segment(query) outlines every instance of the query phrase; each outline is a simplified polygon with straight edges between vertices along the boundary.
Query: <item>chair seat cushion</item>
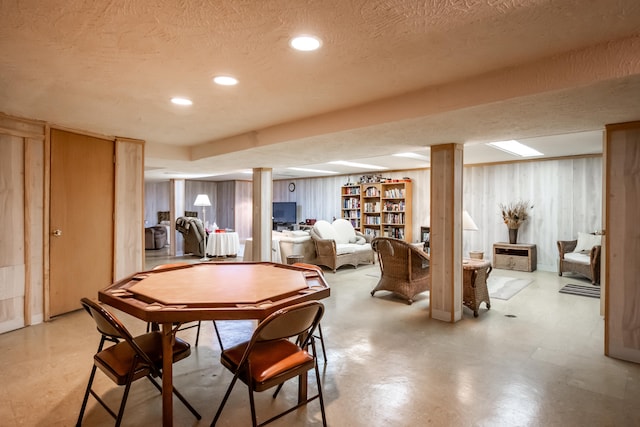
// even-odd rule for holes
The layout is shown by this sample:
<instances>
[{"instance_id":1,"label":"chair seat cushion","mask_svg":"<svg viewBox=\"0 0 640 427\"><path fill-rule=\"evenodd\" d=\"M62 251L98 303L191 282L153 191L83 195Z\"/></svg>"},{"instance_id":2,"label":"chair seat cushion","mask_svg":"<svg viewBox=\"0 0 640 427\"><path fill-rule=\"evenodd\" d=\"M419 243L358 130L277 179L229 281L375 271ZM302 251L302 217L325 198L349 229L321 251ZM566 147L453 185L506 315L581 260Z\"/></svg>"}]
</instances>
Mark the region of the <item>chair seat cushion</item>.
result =
<instances>
[{"instance_id":1,"label":"chair seat cushion","mask_svg":"<svg viewBox=\"0 0 640 427\"><path fill-rule=\"evenodd\" d=\"M349 254L359 252L368 252L372 250L369 243L364 244L351 243L347 244L336 244L336 255Z\"/></svg>"},{"instance_id":2,"label":"chair seat cushion","mask_svg":"<svg viewBox=\"0 0 640 427\"><path fill-rule=\"evenodd\" d=\"M314 359L310 354L290 341L285 339L275 341L262 343L257 343L254 347L249 361L251 368L253 381L260 383L264 382L291 369L297 369L310 363L313 367ZM221 363L234 372L241 361L248 344L246 341L222 352L221 357Z\"/></svg>"},{"instance_id":3,"label":"chair seat cushion","mask_svg":"<svg viewBox=\"0 0 640 427\"><path fill-rule=\"evenodd\" d=\"M583 264L589 265L590 263L590 258L588 254L588 253L575 252L572 252L564 254L564 259L567 260L578 263Z\"/></svg>"},{"instance_id":4,"label":"chair seat cushion","mask_svg":"<svg viewBox=\"0 0 640 427\"><path fill-rule=\"evenodd\" d=\"M136 354L132 347L125 341L124 341L103 350L94 356L94 363L108 376L118 385L122 385L126 383L126 377L132 368ZM162 363L162 336L160 332L152 332L133 338L136 343L149 357L156 367L161 367ZM190 355L190 345L186 342L176 337L173 349L173 362L181 360ZM145 376L151 372L139 358L137 362L135 379Z\"/></svg>"}]
</instances>

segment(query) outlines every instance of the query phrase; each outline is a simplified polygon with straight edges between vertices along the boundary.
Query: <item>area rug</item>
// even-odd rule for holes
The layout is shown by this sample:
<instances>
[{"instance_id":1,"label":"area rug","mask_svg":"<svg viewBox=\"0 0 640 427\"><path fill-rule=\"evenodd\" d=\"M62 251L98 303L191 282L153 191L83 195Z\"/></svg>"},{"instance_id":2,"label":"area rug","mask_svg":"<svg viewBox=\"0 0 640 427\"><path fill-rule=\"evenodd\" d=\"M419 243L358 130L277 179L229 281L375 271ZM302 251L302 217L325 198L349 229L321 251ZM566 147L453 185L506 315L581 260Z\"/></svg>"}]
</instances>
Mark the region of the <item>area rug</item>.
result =
<instances>
[{"instance_id":1,"label":"area rug","mask_svg":"<svg viewBox=\"0 0 640 427\"><path fill-rule=\"evenodd\" d=\"M490 298L494 299L508 300L518 293L533 281L530 279L521 279L504 276L490 276L487 281L487 287L489 292Z\"/></svg>"},{"instance_id":2,"label":"area rug","mask_svg":"<svg viewBox=\"0 0 640 427\"><path fill-rule=\"evenodd\" d=\"M600 298L600 287L596 286L581 285L573 284L567 284L558 291L561 293L584 296L589 297L596 298Z\"/></svg>"}]
</instances>

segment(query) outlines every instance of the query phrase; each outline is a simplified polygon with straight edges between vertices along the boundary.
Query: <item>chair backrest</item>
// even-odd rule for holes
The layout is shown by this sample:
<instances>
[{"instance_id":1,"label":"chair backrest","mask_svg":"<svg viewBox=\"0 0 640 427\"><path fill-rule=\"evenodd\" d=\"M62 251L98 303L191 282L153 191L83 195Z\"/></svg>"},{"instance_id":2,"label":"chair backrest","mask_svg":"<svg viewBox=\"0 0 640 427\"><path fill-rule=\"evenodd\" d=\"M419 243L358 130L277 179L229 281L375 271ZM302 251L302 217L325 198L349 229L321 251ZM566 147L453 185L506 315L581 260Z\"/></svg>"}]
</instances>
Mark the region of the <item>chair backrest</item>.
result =
<instances>
[{"instance_id":1,"label":"chair backrest","mask_svg":"<svg viewBox=\"0 0 640 427\"><path fill-rule=\"evenodd\" d=\"M396 239L379 237L372 240L372 247L375 252L377 252L382 262L386 260L395 259L399 262L408 265L409 249L410 245L406 244L406 242Z\"/></svg>"},{"instance_id":2,"label":"chair backrest","mask_svg":"<svg viewBox=\"0 0 640 427\"><path fill-rule=\"evenodd\" d=\"M336 243L341 244L356 243L356 235L355 230L351 222L346 220L347 219L339 218L333 221L332 226L336 230L337 236Z\"/></svg>"},{"instance_id":3,"label":"chair backrest","mask_svg":"<svg viewBox=\"0 0 640 427\"><path fill-rule=\"evenodd\" d=\"M404 241L398 239L385 237L378 237L372 240L372 248L378 255L380 264L383 268L383 274L390 275L393 277L402 277L410 275L410 273L427 269L429 268L429 260L428 255Z\"/></svg>"},{"instance_id":4,"label":"chair backrest","mask_svg":"<svg viewBox=\"0 0 640 427\"><path fill-rule=\"evenodd\" d=\"M286 338L296 337L303 333L307 333L307 340L312 334L323 316L324 310L323 304L317 301L307 301L278 310L269 316L259 324L253 334L249 348L256 342L276 340ZM303 348L307 344L306 341L302 344Z\"/></svg>"},{"instance_id":5,"label":"chair backrest","mask_svg":"<svg viewBox=\"0 0 640 427\"><path fill-rule=\"evenodd\" d=\"M103 320L102 317L94 315L94 311L91 307L98 304L86 298L81 299L81 303L86 312L93 318L96 324L97 329L101 334L111 338L118 339L123 338L119 330L113 327L112 324ZM88 301L86 304L84 300Z\"/></svg>"},{"instance_id":6,"label":"chair backrest","mask_svg":"<svg viewBox=\"0 0 640 427\"><path fill-rule=\"evenodd\" d=\"M170 221L170 211L159 211L157 212L158 220L158 224L162 224L163 221Z\"/></svg>"},{"instance_id":7,"label":"chair backrest","mask_svg":"<svg viewBox=\"0 0 640 427\"><path fill-rule=\"evenodd\" d=\"M115 336L125 340L133 349L137 354L149 367L157 376L157 368L153 361L148 356L138 345L135 341L133 337L122 322L100 304L87 298L82 298L81 303L83 307L91 316L96 323L99 332L105 334L103 331L110 331L116 334Z\"/></svg>"},{"instance_id":8,"label":"chair backrest","mask_svg":"<svg viewBox=\"0 0 640 427\"><path fill-rule=\"evenodd\" d=\"M338 239L338 235L335 229L332 224L324 220L318 220L313 226L311 235L319 237L321 239L336 240Z\"/></svg>"}]
</instances>

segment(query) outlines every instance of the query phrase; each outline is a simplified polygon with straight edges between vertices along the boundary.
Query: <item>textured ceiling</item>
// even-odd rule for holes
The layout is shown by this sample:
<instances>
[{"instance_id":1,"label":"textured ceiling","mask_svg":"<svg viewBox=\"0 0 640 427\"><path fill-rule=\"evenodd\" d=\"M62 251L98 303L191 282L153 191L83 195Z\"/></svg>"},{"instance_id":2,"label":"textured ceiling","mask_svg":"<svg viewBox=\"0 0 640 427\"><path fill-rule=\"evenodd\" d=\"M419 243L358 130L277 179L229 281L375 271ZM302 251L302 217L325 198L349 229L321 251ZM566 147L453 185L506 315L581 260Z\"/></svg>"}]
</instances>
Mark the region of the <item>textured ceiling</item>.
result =
<instances>
[{"instance_id":1,"label":"textured ceiling","mask_svg":"<svg viewBox=\"0 0 640 427\"><path fill-rule=\"evenodd\" d=\"M45 1L0 1L0 111L15 116L44 120L63 127L146 140L147 176L157 178L170 177L169 172L189 172L221 178L236 170L257 167L313 166L327 170L326 161L347 158L378 160L393 168L421 167L425 162L389 160L388 155L400 151L424 152L427 145L448 142L468 143L468 161L498 161L506 158L477 143L494 139L533 138L592 131L553 143L543 138L547 155L566 155L563 144L571 144L571 153L597 152L603 124L640 119L640 3L636 0L464 0L419 1L383 0L196 0L116 1L51 0ZM323 40L322 50L303 53L290 50L287 40L299 33L313 33ZM231 74L241 81L237 87L219 87L210 80L217 74ZM190 97L195 105L177 108L168 101L172 96Z\"/></svg>"}]
</instances>

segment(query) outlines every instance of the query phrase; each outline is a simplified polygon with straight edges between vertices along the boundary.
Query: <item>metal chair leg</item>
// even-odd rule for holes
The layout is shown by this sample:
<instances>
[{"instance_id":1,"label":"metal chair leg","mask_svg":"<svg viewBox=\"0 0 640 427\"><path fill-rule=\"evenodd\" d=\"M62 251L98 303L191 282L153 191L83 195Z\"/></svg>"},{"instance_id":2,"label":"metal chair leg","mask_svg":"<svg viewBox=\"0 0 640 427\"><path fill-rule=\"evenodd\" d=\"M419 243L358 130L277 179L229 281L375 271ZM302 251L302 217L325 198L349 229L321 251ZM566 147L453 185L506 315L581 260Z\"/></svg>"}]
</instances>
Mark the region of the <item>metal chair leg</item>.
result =
<instances>
[{"instance_id":1,"label":"metal chair leg","mask_svg":"<svg viewBox=\"0 0 640 427\"><path fill-rule=\"evenodd\" d=\"M198 321L197 328L197 333L196 337L195 346L196 347L198 346L200 330L201 326L201 321Z\"/></svg>"},{"instance_id":2,"label":"metal chair leg","mask_svg":"<svg viewBox=\"0 0 640 427\"><path fill-rule=\"evenodd\" d=\"M322 330L321 325L319 322L318 327L318 331L319 335L318 338L319 338L322 349L323 358L325 365L327 362L327 358L326 354L325 347Z\"/></svg>"},{"instance_id":3,"label":"metal chair leg","mask_svg":"<svg viewBox=\"0 0 640 427\"><path fill-rule=\"evenodd\" d=\"M211 427L215 427L216 424L228 399L233 388L238 378L238 374L235 374L231 382L215 415L210 426Z\"/></svg>"},{"instance_id":4,"label":"metal chair leg","mask_svg":"<svg viewBox=\"0 0 640 427\"><path fill-rule=\"evenodd\" d=\"M213 324L216 335L220 348L221 351L225 350L224 349L223 343L221 337L221 336L217 327L217 324L215 320L214 319Z\"/></svg>"}]
</instances>

